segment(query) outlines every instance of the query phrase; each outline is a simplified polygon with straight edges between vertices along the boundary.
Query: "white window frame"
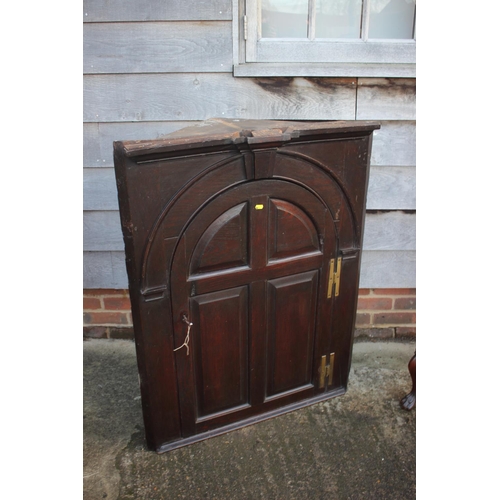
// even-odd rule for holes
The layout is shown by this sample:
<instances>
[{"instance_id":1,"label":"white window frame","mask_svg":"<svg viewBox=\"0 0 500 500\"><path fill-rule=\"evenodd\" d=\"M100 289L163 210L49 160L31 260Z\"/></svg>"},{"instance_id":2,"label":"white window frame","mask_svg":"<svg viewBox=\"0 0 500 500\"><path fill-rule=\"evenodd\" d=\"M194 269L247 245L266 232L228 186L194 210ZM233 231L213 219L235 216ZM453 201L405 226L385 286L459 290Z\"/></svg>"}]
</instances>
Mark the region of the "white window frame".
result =
<instances>
[{"instance_id":1,"label":"white window frame","mask_svg":"<svg viewBox=\"0 0 500 500\"><path fill-rule=\"evenodd\" d=\"M296 39L259 39L259 24L258 0L233 0L233 40L234 76L249 77L283 76L290 77L310 76L315 77L390 77L414 78L416 74L416 40L392 40L368 39L365 30L359 40L318 40ZM363 13L366 17L369 6L369 0L365 0Z\"/></svg>"}]
</instances>

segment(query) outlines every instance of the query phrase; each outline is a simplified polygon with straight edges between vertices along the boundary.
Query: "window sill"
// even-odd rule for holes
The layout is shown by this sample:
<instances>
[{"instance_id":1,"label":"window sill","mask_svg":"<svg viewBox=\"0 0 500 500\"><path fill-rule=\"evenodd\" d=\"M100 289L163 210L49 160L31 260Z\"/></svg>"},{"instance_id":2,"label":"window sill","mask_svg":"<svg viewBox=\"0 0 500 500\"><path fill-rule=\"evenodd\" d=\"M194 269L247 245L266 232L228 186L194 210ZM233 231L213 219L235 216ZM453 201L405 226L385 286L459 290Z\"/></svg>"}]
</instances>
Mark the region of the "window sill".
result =
<instances>
[{"instance_id":1,"label":"window sill","mask_svg":"<svg viewBox=\"0 0 500 500\"><path fill-rule=\"evenodd\" d=\"M233 75L236 77L362 77L385 78L416 78L416 64L412 63L383 64L369 63L364 64L360 63L309 63L305 64L301 63L247 63L233 65Z\"/></svg>"}]
</instances>

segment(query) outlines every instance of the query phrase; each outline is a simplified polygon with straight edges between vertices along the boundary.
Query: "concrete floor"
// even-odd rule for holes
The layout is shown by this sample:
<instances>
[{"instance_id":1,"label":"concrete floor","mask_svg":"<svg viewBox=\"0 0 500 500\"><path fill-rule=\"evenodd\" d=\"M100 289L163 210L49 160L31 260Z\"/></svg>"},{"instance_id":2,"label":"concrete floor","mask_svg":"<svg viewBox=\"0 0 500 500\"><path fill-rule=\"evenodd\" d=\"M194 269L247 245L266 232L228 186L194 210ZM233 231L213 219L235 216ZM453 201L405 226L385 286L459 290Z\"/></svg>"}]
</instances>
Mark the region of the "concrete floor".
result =
<instances>
[{"instance_id":1,"label":"concrete floor","mask_svg":"<svg viewBox=\"0 0 500 500\"><path fill-rule=\"evenodd\" d=\"M399 408L399 400L411 389L411 380L407 368L408 362L415 350L415 342L387 341L359 341L355 343L349 385L345 395L236 431L160 455L148 450L145 445L134 343L126 340L84 340L83 500L219 499L243 500L262 499L290 500L297 499L328 500L383 499L414 499L416 494L416 409L408 412Z\"/></svg>"}]
</instances>

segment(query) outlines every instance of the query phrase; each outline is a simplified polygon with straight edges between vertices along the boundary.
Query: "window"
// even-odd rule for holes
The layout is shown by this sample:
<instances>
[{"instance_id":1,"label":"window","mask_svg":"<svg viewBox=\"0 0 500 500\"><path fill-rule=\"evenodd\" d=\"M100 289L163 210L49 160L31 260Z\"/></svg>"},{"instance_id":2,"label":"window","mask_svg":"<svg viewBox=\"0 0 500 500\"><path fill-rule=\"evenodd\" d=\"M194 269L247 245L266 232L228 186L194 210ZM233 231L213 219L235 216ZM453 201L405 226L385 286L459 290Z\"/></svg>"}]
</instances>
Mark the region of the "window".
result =
<instances>
[{"instance_id":1,"label":"window","mask_svg":"<svg viewBox=\"0 0 500 500\"><path fill-rule=\"evenodd\" d=\"M235 76L338 76L415 77L415 34L416 0L239 0L238 4L236 33L237 43Z\"/></svg>"}]
</instances>

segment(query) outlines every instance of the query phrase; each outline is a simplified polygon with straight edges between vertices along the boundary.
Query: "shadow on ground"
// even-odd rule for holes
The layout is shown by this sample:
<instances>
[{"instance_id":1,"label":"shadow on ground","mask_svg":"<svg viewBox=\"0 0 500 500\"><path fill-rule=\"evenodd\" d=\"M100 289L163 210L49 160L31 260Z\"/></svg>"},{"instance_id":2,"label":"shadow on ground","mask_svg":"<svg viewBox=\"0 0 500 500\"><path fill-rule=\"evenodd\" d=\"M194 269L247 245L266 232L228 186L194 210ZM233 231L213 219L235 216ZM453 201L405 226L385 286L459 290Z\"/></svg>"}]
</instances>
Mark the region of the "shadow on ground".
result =
<instances>
[{"instance_id":1,"label":"shadow on ground","mask_svg":"<svg viewBox=\"0 0 500 500\"><path fill-rule=\"evenodd\" d=\"M84 500L226 499L236 500L271 499L283 500L304 499L320 500L391 499L403 500L415 498L416 484L415 444L416 411L406 412L399 407L399 401L412 387L407 365L416 348L413 342L381 341L355 342L348 390L345 395L236 431L160 455L146 449L145 442L134 343L126 340L89 340L84 342L84 391L83 496Z\"/></svg>"}]
</instances>

